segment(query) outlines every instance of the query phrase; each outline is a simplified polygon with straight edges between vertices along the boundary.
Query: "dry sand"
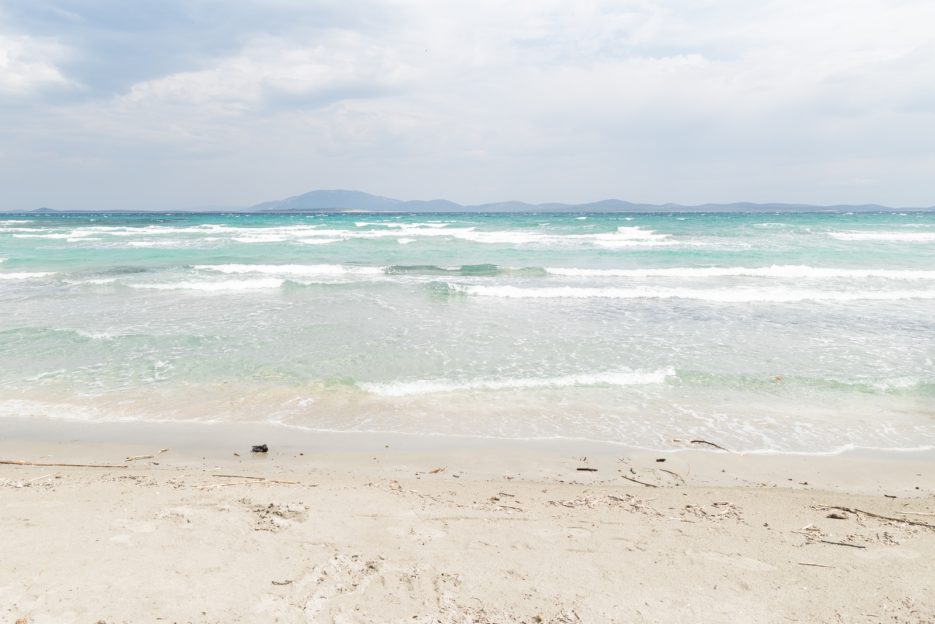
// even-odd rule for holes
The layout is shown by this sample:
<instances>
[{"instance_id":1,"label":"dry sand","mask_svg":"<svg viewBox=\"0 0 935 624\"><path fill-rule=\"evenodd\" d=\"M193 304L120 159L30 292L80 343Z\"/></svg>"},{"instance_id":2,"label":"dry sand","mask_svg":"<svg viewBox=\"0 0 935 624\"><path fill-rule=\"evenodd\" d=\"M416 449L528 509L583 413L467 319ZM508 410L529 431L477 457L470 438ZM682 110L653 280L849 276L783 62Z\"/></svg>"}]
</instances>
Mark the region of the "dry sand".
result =
<instances>
[{"instance_id":1,"label":"dry sand","mask_svg":"<svg viewBox=\"0 0 935 624\"><path fill-rule=\"evenodd\" d=\"M0 465L0 622L32 624L178 622L443 622L935 622L935 468L930 458L744 456L708 450L660 454L603 449L585 457L578 448L513 444L411 447L371 436L339 450L340 440L272 445L269 455L253 456L247 443L224 449L228 441L205 448L183 443L156 457L125 461L126 456L154 454L161 446L87 440L60 442L6 436L0 444L0 459L55 463L110 463L120 468Z\"/></svg>"}]
</instances>

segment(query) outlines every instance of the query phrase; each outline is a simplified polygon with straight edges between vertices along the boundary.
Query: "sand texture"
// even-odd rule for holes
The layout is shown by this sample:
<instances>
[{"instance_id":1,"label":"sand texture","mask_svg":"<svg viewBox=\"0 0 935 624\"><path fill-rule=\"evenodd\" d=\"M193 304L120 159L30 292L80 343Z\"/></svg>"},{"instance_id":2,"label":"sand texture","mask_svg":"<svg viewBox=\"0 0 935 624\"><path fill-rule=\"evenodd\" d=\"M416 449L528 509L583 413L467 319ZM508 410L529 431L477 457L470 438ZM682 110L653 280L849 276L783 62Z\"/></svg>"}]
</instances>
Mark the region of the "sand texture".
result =
<instances>
[{"instance_id":1,"label":"sand texture","mask_svg":"<svg viewBox=\"0 0 935 624\"><path fill-rule=\"evenodd\" d=\"M503 449L396 452L377 444L368 452L303 453L296 449L255 457L247 449L215 454L170 451L127 462L125 457L159 450L126 445L3 443L1 458L50 463L106 463L124 468L0 465L0 622L37 624L171 622L398 622L421 623L522 622L935 622L935 472L928 462L835 458L746 457L716 452L609 454L593 457Z\"/></svg>"}]
</instances>

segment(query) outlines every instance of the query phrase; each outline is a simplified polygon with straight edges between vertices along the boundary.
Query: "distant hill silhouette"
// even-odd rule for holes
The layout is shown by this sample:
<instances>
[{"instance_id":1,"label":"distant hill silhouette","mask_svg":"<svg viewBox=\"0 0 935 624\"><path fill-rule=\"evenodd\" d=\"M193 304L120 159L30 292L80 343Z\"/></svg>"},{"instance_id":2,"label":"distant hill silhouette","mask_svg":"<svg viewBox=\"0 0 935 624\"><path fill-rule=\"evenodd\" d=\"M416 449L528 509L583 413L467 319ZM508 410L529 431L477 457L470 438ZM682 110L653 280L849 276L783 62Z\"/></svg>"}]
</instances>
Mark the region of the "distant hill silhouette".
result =
<instances>
[{"instance_id":1,"label":"distant hill silhouette","mask_svg":"<svg viewBox=\"0 0 935 624\"><path fill-rule=\"evenodd\" d=\"M350 190L317 190L279 200L270 201L252 206L248 211L271 212L324 212L347 211L384 212L485 212L494 213L517 212L804 212L821 211L844 212L875 212L898 210L876 204L823 206L802 204L772 203L761 204L745 202L720 204L714 203L695 205L635 203L614 199L579 204L553 203L532 204L518 201L509 201L470 205L464 205L444 199L406 201ZM934 207L909 209L910 210L934 210Z\"/></svg>"},{"instance_id":2,"label":"distant hill silhouette","mask_svg":"<svg viewBox=\"0 0 935 624\"><path fill-rule=\"evenodd\" d=\"M264 202L249 207L235 206L204 206L182 210L158 210L158 212L213 212L312 213L343 212L422 213L449 212L500 213L563 212L604 213L648 212L653 213L698 212L839 212L935 211L935 207L895 208L874 204L852 205L824 205L738 202L734 203L708 203L696 205L635 203L616 199L611 199L575 204L551 202L535 204L518 201L508 201L466 205L443 199L421 200L401 200L353 190L316 190L283 199ZM87 213L119 213L152 212L129 209L115 210L85 210L63 211L43 207L32 210L20 209L0 209L2 213L28 214Z\"/></svg>"}]
</instances>

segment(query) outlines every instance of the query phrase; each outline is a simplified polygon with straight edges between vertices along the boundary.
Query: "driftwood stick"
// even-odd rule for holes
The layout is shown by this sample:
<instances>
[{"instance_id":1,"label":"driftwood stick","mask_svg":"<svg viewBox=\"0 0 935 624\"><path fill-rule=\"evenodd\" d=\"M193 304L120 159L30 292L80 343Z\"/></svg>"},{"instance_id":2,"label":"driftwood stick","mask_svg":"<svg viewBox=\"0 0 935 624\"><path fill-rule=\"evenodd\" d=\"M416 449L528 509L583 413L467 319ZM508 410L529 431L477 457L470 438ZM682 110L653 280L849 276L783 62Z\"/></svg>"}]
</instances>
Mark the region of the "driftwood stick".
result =
<instances>
[{"instance_id":1,"label":"driftwood stick","mask_svg":"<svg viewBox=\"0 0 935 624\"><path fill-rule=\"evenodd\" d=\"M659 468L660 471L671 475L677 478L683 485L686 483L683 477L677 473L673 471Z\"/></svg>"},{"instance_id":2,"label":"driftwood stick","mask_svg":"<svg viewBox=\"0 0 935 624\"><path fill-rule=\"evenodd\" d=\"M833 566L825 565L816 563L804 562L797 562L799 566L800 565L813 567L828 568L833 568Z\"/></svg>"},{"instance_id":3,"label":"driftwood stick","mask_svg":"<svg viewBox=\"0 0 935 624\"><path fill-rule=\"evenodd\" d=\"M865 549L867 546L848 543L827 540L818 540L818 542L832 545L845 546L854 548Z\"/></svg>"},{"instance_id":4,"label":"driftwood stick","mask_svg":"<svg viewBox=\"0 0 935 624\"><path fill-rule=\"evenodd\" d=\"M164 448L151 455L130 456L125 459L125 462L129 462L134 461L145 459L153 459L164 453L169 451L169 448Z\"/></svg>"},{"instance_id":5,"label":"driftwood stick","mask_svg":"<svg viewBox=\"0 0 935 624\"><path fill-rule=\"evenodd\" d=\"M620 475L623 479L648 487L655 488L659 487L659 486L638 480L624 475Z\"/></svg>"},{"instance_id":6,"label":"driftwood stick","mask_svg":"<svg viewBox=\"0 0 935 624\"><path fill-rule=\"evenodd\" d=\"M57 463L35 462L21 460L0 460L0 464L9 465L37 466L50 467L75 467L98 468L127 468L127 465L101 464L87 464Z\"/></svg>"},{"instance_id":7,"label":"driftwood stick","mask_svg":"<svg viewBox=\"0 0 935 624\"><path fill-rule=\"evenodd\" d=\"M828 509L835 509L852 513L856 515L862 514L866 516L907 524L914 526L918 526L935 530L935 525L923 522L897 517L883 515L855 508L839 506L828 506L822 506Z\"/></svg>"},{"instance_id":8,"label":"driftwood stick","mask_svg":"<svg viewBox=\"0 0 935 624\"><path fill-rule=\"evenodd\" d=\"M701 439L694 439L689 441L692 444L701 444L709 446L729 453L733 453L728 449L719 445L709 441Z\"/></svg>"}]
</instances>

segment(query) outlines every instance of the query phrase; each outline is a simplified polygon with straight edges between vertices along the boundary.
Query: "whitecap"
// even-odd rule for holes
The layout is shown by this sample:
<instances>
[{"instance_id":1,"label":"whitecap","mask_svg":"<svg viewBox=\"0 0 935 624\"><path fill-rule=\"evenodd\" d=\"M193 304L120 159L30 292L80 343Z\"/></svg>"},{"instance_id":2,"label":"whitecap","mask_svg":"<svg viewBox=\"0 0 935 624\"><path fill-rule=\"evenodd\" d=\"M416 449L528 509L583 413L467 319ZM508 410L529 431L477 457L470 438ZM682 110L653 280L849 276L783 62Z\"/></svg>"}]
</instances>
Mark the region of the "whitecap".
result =
<instances>
[{"instance_id":1,"label":"whitecap","mask_svg":"<svg viewBox=\"0 0 935 624\"><path fill-rule=\"evenodd\" d=\"M353 275L381 275L385 272L383 267L352 266L329 264L299 265L292 264L285 265L222 264L218 265L194 265L194 269L230 274L244 274L255 273L277 275L304 276L330 276Z\"/></svg>"},{"instance_id":2,"label":"whitecap","mask_svg":"<svg viewBox=\"0 0 935 624\"><path fill-rule=\"evenodd\" d=\"M52 272L9 272L7 273L0 273L0 280L21 280L39 278L55 274Z\"/></svg>"},{"instance_id":3,"label":"whitecap","mask_svg":"<svg viewBox=\"0 0 935 624\"><path fill-rule=\"evenodd\" d=\"M914 243L931 242L935 242L935 232L901 232L879 231L844 231L840 232L828 232L830 236L839 240L852 241L907 242Z\"/></svg>"},{"instance_id":4,"label":"whitecap","mask_svg":"<svg viewBox=\"0 0 935 624\"><path fill-rule=\"evenodd\" d=\"M227 291L240 291L262 289L279 288L286 280L271 278L261 278L259 279L231 280L198 282L192 281L160 283L151 283L129 284L131 288L163 290L193 290L210 292Z\"/></svg>"}]
</instances>

